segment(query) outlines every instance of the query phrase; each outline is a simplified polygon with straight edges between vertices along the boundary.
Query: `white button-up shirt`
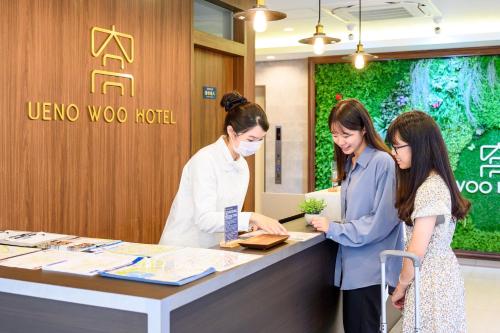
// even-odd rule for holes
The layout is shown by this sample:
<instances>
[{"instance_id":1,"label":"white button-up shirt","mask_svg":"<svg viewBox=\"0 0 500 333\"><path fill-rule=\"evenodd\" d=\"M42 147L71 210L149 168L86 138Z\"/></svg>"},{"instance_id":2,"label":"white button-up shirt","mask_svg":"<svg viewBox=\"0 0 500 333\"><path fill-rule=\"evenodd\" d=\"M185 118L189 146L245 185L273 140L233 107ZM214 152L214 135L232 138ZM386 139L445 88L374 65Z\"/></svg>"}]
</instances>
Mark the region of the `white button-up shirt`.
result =
<instances>
[{"instance_id":1,"label":"white button-up shirt","mask_svg":"<svg viewBox=\"0 0 500 333\"><path fill-rule=\"evenodd\" d=\"M217 245L223 239L224 231L224 207L237 205L239 210L238 219L238 229L244 231L248 230L251 212L241 212L249 181L249 169L246 160L240 156L235 162L222 136L216 142L201 149L189 160L183 169L179 188L173 203L159 244L208 248Z\"/></svg>"}]
</instances>

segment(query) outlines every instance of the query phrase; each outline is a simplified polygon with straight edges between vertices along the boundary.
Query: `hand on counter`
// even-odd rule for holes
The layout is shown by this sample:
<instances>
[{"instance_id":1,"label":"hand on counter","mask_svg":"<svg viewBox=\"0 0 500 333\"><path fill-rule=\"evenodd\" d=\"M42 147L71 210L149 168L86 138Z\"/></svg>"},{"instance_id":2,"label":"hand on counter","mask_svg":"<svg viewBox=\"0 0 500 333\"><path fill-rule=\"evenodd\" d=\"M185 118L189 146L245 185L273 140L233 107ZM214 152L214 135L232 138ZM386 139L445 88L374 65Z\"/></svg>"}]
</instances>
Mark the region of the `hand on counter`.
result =
<instances>
[{"instance_id":1,"label":"hand on counter","mask_svg":"<svg viewBox=\"0 0 500 333\"><path fill-rule=\"evenodd\" d=\"M311 222L311 223L318 231L325 232L325 233L328 232L329 226L330 223L328 219L324 217L314 217Z\"/></svg>"},{"instance_id":2,"label":"hand on counter","mask_svg":"<svg viewBox=\"0 0 500 333\"><path fill-rule=\"evenodd\" d=\"M256 213L252 213L250 220L250 224L252 228L256 227L258 231L260 229L265 231L268 233L273 234L284 235L288 235L288 231L276 220L260 214Z\"/></svg>"}]
</instances>

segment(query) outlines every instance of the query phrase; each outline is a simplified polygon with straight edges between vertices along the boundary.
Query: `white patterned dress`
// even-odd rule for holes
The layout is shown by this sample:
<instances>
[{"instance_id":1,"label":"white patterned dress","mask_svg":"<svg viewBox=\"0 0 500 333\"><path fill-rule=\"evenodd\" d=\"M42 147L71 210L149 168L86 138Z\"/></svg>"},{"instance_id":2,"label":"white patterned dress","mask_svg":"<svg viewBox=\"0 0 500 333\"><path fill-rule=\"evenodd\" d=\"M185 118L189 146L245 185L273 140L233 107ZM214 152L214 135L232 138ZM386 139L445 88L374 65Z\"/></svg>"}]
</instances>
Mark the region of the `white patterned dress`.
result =
<instances>
[{"instance_id":1,"label":"white patterned dress","mask_svg":"<svg viewBox=\"0 0 500 333\"><path fill-rule=\"evenodd\" d=\"M466 332L465 300L464 283L457 259L450 246L455 228L455 223L451 215L451 199L449 190L442 178L436 174L431 174L418 189L415 197L414 210L411 217L413 222L417 217L438 216L436 224L421 266L420 301L419 305L420 313L421 333L459 333ZM407 290L403 314L403 333L414 332L414 287L412 282ZM407 226L406 231L408 245L414 228Z\"/></svg>"}]
</instances>

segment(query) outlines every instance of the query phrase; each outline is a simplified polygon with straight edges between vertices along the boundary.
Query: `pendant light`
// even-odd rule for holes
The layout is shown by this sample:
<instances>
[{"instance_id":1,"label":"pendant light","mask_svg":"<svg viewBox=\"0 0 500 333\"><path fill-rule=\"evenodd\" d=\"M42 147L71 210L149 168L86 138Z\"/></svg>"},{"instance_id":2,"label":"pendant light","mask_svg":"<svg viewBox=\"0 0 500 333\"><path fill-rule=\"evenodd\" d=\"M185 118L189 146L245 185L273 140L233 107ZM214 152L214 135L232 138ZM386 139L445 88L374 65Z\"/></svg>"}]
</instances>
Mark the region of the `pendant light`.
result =
<instances>
[{"instance_id":1,"label":"pendant light","mask_svg":"<svg viewBox=\"0 0 500 333\"><path fill-rule=\"evenodd\" d=\"M341 59L349 60L353 62L355 68L360 69L364 68L366 62L375 59L379 57L365 52L364 53L363 45L361 42L361 0L359 0L358 22L359 32L358 34L359 38L356 50L353 54L344 57Z\"/></svg>"},{"instance_id":2,"label":"pendant light","mask_svg":"<svg viewBox=\"0 0 500 333\"><path fill-rule=\"evenodd\" d=\"M264 0L257 0L257 4L251 8L242 12L235 13L234 17L241 20L249 21L253 21L253 27L254 31L259 32L264 32L267 28L267 21L274 21L283 19L287 17L286 13L271 10L266 7Z\"/></svg>"},{"instance_id":3,"label":"pendant light","mask_svg":"<svg viewBox=\"0 0 500 333\"><path fill-rule=\"evenodd\" d=\"M307 38L299 40L300 43L306 44L313 45L313 50L316 55L320 55L324 53L326 44L333 44L341 41L340 39L327 36L324 32L323 27L321 23L321 0L319 0L318 11L318 22L315 28L316 30L312 37Z\"/></svg>"}]
</instances>

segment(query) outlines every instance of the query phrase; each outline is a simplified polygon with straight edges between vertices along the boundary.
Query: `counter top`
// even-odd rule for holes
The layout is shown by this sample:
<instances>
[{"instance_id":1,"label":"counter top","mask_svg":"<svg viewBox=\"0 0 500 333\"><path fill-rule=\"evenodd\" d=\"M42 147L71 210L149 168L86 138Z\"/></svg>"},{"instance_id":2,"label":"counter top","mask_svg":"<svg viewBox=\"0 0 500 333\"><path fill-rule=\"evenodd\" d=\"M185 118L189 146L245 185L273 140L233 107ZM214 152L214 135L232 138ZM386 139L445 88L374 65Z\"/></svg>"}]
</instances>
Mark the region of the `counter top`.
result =
<instances>
[{"instance_id":1,"label":"counter top","mask_svg":"<svg viewBox=\"0 0 500 333\"><path fill-rule=\"evenodd\" d=\"M93 276L89 277L77 275L52 272L40 270L30 270L6 267L0 266L0 292L13 292L16 284L19 288L19 292L27 296L43 297L42 293L35 290L42 284L57 287L63 287L66 291L65 301L71 301L72 289L91 292L106 293L157 300L167 300L170 309L174 309L241 279L308 248L324 240L324 235L319 235L311 239L303 242L288 241L281 245L265 251L246 249L242 247L234 249L221 249L224 250L263 255L263 257L223 272L217 272L208 276L182 286L169 286L107 278L99 276ZM284 224L289 231L308 232L315 232L313 228L306 225L305 220L301 218ZM101 303L101 307L107 305Z\"/></svg>"}]
</instances>

